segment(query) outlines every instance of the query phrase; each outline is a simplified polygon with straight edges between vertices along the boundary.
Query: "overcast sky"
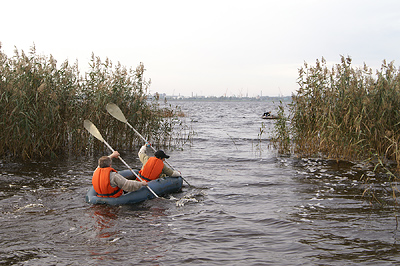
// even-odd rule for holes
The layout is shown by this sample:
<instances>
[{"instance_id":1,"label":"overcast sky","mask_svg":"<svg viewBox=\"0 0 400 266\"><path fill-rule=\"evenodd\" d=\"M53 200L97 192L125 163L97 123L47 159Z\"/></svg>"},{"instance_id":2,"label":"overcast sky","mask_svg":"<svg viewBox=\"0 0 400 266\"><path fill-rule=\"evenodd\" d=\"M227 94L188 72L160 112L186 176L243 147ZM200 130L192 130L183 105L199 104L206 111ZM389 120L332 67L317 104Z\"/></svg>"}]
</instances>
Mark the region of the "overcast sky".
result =
<instances>
[{"instance_id":1,"label":"overcast sky","mask_svg":"<svg viewBox=\"0 0 400 266\"><path fill-rule=\"evenodd\" d=\"M146 69L145 76L153 81L149 91L176 95L231 96L262 96L290 95L296 92L298 70L304 63L315 64L316 59L326 58L329 66L340 62L340 55L351 56L354 66L361 66L364 62L374 69L379 69L383 60L394 61L397 67L400 63L400 0L248 0L242 1L228 0L196 1L186 0L96 1L76 0L64 1L26 1L14 0L1 2L0 29L0 40L3 52L12 57L14 47L27 52L34 43L38 54L53 55L59 63L67 60L72 63L78 60L81 71L86 71L92 52L103 60L107 57L114 63L120 62L123 66L135 68L142 61Z\"/></svg>"}]
</instances>

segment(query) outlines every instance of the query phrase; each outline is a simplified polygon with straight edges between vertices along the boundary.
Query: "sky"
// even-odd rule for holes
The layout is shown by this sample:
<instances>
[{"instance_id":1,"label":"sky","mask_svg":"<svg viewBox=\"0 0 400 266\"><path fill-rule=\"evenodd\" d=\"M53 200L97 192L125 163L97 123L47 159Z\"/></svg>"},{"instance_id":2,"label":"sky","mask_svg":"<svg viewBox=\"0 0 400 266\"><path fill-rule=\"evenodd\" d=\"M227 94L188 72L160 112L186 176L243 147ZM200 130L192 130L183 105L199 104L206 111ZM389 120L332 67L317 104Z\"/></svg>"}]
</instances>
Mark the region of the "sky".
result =
<instances>
[{"instance_id":1,"label":"sky","mask_svg":"<svg viewBox=\"0 0 400 266\"><path fill-rule=\"evenodd\" d=\"M1 0L0 33L1 50L9 56L13 56L15 48L28 52L34 44L37 54L52 55L60 64L66 60L73 64L77 59L81 72L86 72L92 53L104 60L108 58L115 64L119 62L128 68L135 68L142 62L146 68L145 79L151 79L150 93L164 93L177 96L290 96L297 91L298 70L306 63L313 65L324 56L329 67L340 62L340 56L351 56L354 68L366 64L374 70L380 69L383 60L394 61L396 68L400 63L400 1L396 0L243 0L169 0L93 1L89 0L51 1Z\"/></svg>"}]
</instances>

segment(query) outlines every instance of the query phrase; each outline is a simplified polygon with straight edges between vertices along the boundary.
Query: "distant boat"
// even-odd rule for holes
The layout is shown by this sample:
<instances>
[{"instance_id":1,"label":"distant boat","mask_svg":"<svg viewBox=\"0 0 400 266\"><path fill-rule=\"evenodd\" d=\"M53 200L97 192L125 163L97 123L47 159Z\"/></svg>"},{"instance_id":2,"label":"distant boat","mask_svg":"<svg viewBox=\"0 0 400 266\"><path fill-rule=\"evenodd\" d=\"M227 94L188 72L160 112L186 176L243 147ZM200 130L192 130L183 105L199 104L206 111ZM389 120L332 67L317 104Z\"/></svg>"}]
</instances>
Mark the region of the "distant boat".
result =
<instances>
[{"instance_id":1,"label":"distant boat","mask_svg":"<svg viewBox=\"0 0 400 266\"><path fill-rule=\"evenodd\" d=\"M274 115L273 115L269 112L265 112L262 116L263 119L278 119L279 117L280 116Z\"/></svg>"}]
</instances>

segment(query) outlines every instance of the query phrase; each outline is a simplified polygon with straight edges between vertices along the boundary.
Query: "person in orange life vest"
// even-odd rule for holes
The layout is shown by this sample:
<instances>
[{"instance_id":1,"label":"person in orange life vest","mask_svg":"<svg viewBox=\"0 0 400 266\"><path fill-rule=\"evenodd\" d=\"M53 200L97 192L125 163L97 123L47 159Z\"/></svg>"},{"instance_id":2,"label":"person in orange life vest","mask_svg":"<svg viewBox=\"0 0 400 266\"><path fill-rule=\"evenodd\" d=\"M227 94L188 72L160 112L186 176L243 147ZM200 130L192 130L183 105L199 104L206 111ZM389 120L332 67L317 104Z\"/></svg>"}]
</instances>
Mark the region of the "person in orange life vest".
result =
<instances>
[{"instance_id":1,"label":"person in orange life vest","mask_svg":"<svg viewBox=\"0 0 400 266\"><path fill-rule=\"evenodd\" d=\"M112 162L112 158L118 158L120 154L116 150L109 156L102 156L98 162L98 166L94 172L92 179L92 183L95 190L98 194L97 196L102 197L118 197L122 195L124 191L127 192L135 191L139 189L143 186L147 186L147 182L145 181L140 182L135 180L129 180L117 173L117 171L111 167Z\"/></svg>"},{"instance_id":2,"label":"person in orange life vest","mask_svg":"<svg viewBox=\"0 0 400 266\"><path fill-rule=\"evenodd\" d=\"M154 153L154 157L149 157L146 153L147 146L151 145L146 142L146 144L142 146L138 153L139 158L143 165L142 169L139 172L139 176L144 180L149 181L154 180L158 178L168 176L173 177L177 177L182 176L180 172L173 170L167 166L164 162L167 157L167 160L170 156L166 155L163 150L159 150Z\"/></svg>"}]
</instances>

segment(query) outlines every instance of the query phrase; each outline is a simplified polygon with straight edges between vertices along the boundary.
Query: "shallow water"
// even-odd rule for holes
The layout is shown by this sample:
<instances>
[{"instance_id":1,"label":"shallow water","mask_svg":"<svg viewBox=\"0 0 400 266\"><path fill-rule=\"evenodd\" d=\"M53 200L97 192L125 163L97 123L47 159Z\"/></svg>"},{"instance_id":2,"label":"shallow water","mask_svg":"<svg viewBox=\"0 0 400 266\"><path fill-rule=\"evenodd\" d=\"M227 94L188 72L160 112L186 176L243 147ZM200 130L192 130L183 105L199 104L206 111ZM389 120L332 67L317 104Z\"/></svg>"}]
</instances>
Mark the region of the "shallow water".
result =
<instances>
[{"instance_id":1,"label":"shallow water","mask_svg":"<svg viewBox=\"0 0 400 266\"><path fill-rule=\"evenodd\" d=\"M91 183L91 175L98 158L64 158L45 162L1 164L0 186L1 230L0 264L12 265L223 265L392 265L400 262L397 224L390 197L383 192L390 189L390 183L381 184L370 168L354 163L278 156L275 150L268 149L269 137L274 121L260 119L263 111L277 111L277 104L270 102L172 102L181 106L187 115L186 120L196 133L191 146L185 146L184 150L167 151L171 156L169 162L181 171L192 187L184 184L183 191L168 198L151 200L137 205L114 207L89 205L83 199ZM367 197L360 196L368 185L373 189L385 205L371 204ZM134 168L141 166L134 153L121 152L121 156ZM370 176L370 184L366 185L361 179L362 174ZM114 166L119 169L125 169L117 160Z\"/></svg>"}]
</instances>

